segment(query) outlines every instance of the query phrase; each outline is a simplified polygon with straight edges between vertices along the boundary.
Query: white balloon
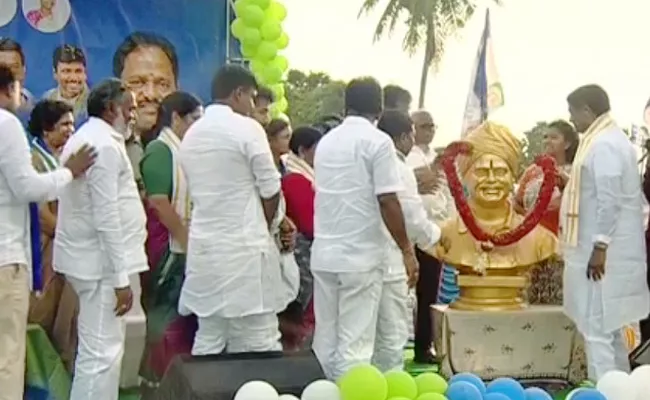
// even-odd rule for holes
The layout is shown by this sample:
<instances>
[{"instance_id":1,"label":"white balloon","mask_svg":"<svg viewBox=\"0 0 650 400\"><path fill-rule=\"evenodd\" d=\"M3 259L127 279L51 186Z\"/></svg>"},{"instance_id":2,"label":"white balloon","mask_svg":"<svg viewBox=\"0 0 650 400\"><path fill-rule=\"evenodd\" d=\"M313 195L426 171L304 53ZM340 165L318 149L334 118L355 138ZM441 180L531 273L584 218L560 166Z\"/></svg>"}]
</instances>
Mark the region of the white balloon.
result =
<instances>
[{"instance_id":1,"label":"white balloon","mask_svg":"<svg viewBox=\"0 0 650 400\"><path fill-rule=\"evenodd\" d=\"M279 400L300 400L295 396L291 394L284 394L279 396Z\"/></svg>"},{"instance_id":2,"label":"white balloon","mask_svg":"<svg viewBox=\"0 0 650 400\"><path fill-rule=\"evenodd\" d=\"M279 400L279 396L277 391L273 386L266 382L260 381L250 381L241 386L235 395L234 400Z\"/></svg>"},{"instance_id":3,"label":"white balloon","mask_svg":"<svg viewBox=\"0 0 650 400\"><path fill-rule=\"evenodd\" d=\"M631 391L635 391L637 397L633 400L646 400L647 394L650 393L650 365L645 365L637 368L632 372L630 376L631 380Z\"/></svg>"},{"instance_id":4,"label":"white balloon","mask_svg":"<svg viewBox=\"0 0 650 400\"><path fill-rule=\"evenodd\" d=\"M621 371L610 371L603 376L597 383L596 388L598 390L609 400L627 400L634 399L635 395L631 396L631 391L632 381L630 375Z\"/></svg>"},{"instance_id":5,"label":"white balloon","mask_svg":"<svg viewBox=\"0 0 650 400\"><path fill-rule=\"evenodd\" d=\"M341 400L340 392L338 386L334 383L330 381L326 380L319 380L313 382L306 387L302 393L301 400Z\"/></svg>"}]
</instances>

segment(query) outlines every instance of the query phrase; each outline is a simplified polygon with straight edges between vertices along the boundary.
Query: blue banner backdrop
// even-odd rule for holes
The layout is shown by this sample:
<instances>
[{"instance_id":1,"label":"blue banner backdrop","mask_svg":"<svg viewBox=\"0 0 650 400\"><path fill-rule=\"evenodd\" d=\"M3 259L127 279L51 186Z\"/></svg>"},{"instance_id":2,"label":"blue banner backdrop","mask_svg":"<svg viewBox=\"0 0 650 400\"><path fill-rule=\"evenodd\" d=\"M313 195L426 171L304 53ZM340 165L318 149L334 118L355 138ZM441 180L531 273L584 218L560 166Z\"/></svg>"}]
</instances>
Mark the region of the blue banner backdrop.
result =
<instances>
[{"instance_id":1,"label":"blue banner backdrop","mask_svg":"<svg viewBox=\"0 0 650 400\"><path fill-rule=\"evenodd\" d=\"M226 61L227 54L226 33L229 28L226 20L228 0L0 0L0 38L12 38L22 46L25 56L25 86L38 100L47 91L58 86L53 73L53 52L59 46L67 44L78 47L86 54L88 85L113 75L113 60L115 51L128 35L137 31L151 32L163 37L173 44L178 57L179 70L178 79L180 88L197 95L205 101L209 100L209 88L211 79L216 69Z\"/></svg>"}]
</instances>

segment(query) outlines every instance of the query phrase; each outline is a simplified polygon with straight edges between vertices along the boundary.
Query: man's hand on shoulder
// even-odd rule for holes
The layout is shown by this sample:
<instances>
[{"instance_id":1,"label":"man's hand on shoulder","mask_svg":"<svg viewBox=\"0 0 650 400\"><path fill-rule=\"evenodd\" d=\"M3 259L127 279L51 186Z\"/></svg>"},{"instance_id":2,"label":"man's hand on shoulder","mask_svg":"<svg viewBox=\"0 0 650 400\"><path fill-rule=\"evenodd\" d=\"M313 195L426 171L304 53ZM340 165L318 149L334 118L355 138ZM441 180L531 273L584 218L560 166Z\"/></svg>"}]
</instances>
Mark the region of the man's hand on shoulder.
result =
<instances>
[{"instance_id":1,"label":"man's hand on shoulder","mask_svg":"<svg viewBox=\"0 0 650 400\"><path fill-rule=\"evenodd\" d=\"M75 179L83 175L94 163L97 157L97 153L95 149L91 146L85 143L78 151L70 155L70 156L63 166L68 169L69 169Z\"/></svg>"}]
</instances>

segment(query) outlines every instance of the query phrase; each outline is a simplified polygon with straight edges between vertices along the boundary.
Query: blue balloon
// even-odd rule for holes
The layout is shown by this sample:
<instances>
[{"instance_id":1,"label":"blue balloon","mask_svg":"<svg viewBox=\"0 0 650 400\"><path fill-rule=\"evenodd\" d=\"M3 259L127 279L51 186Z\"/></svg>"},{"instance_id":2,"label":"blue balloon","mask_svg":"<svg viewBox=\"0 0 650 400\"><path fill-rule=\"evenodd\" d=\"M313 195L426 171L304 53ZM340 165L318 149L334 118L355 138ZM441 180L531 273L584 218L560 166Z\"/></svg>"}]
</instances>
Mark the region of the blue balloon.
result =
<instances>
[{"instance_id":1,"label":"blue balloon","mask_svg":"<svg viewBox=\"0 0 650 400\"><path fill-rule=\"evenodd\" d=\"M469 382L459 381L450 384L445 394L448 400L483 400L483 396L479 390L479 389Z\"/></svg>"},{"instance_id":2,"label":"blue balloon","mask_svg":"<svg viewBox=\"0 0 650 400\"><path fill-rule=\"evenodd\" d=\"M526 400L553 400L552 396L547 392L542 389L533 387L534 388L529 388L525 390Z\"/></svg>"},{"instance_id":3,"label":"blue balloon","mask_svg":"<svg viewBox=\"0 0 650 400\"><path fill-rule=\"evenodd\" d=\"M474 374L470 373L460 373L455 375L449 380L449 384L457 382L466 382L471 384L475 386L479 390L482 395L486 393L486 386L482 379L478 376Z\"/></svg>"},{"instance_id":4,"label":"blue balloon","mask_svg":"<svg viewBox=\"0 0 650 400\"><path fill-rule=\"evenodd\" d=\"M602 393L595 389L582 389L573 394L570 400L608 400Z\"/></svg>"},{"instance_id":5,"label":"blue balloon","mask_svg":"<svg viewBox=\"0 0 650 400\"><path fill-rule=\"evenodd\" d=\"M499 393L487 393L483 398L483 400L511 400L507 395Z\"/></svg>"},{"instance_id":6,"label":"blue balloon","mask_svg":"<svg viewBox=\"0 0 650 400\"><path fill-rule=\"evenodd\" d=\"M510 400L526 400L526 395L523 387L520 383L515 380L511 378L499 378L494 380L487 385L487 389L486 393L498 393L506 395Z\"/></svg>"}]
</instances>

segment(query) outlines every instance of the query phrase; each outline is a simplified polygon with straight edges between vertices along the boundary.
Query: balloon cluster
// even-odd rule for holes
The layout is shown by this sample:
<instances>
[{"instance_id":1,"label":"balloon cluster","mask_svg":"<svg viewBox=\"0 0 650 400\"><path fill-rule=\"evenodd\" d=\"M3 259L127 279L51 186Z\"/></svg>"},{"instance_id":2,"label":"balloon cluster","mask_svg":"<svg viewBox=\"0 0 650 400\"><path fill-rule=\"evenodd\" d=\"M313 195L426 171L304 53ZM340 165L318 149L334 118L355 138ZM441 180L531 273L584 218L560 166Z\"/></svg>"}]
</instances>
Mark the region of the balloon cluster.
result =
<instances>
[{"instance_id":1,"label":"balloon cluster","mask_svg":"<svg viewBox=\"0 0 650 400\"><path fill-rule=\"evenodd\" d=\"M438 374L426 372L414 378L404 371L392 371L382 374L373 367L365 365L353 368L339 380L338 385L341 392L341 400L554 400L550 394L539 388L530 388L526 389L518 382L510 378L499 378L487 384L483 382L481 378L471 373L461 373L454 376L448 381Z\"/></svg>"},{"instance_id":2,"label":"balloon cluster","mask_svg":"<svg viewBox=\"0 0 650 400\"><path fill-rule=\"evenodd\" d=\"M650 390L650 365L645 365L635 369L631 374L620 371L611 371L602 376L596 385L596 388L580 388L575 390L569 394L566 400L645 400L649 398Z\"/></svg>"},{"instance_id":3,"label":"balloon cluster","mask_svg":"<svg viewBox=\"0 0 650 400\"><path fill-rule=\"evenodd\" d=\"M231 25L231 32L240 42L242 56L250 62L250 68L260 83L270 88L274 93L276 100L272 107L272 112L275 117L285 112L288 106L282 81L285 74L288 69L288 59L278 52L287 48L289 41L288 35L283 31L282 24L287 15L287 11L284 5L275 0L236 0L234 4L236 18Z\"/></svg>"},{"instance_id":4,"label":"balloon cluster","mask_svg":"<svg viewBox=\"0 0 650 400\"><path fill-rule=\"evenodd\" d=\"M438 374L427 372L414 377L403 371L391 371L384 374L371 365L360 365L351 369L335 384L329 381L321 380L313 382L306 387L299 399L292 395L279 395L275 388L266 382L256 381L249 382L242 386L235 396L234 400L553 400L552 395L540 388L525 388L513 378L498 378L486 384L480 377L470 373L456 374L448 381ZM602 376L595 388L580 388L569 393L565 400L647 400L650 389L650 364L637 368L631 375L617 370Z\"/></svg>"},{"instance_id":5,"label":"balloon cluster","mask_svg":"<svg viewBox=\"0 0 650 400\"><path fill-rule=\"evenodd\" d=\"M340 400L341 398L339 389L336 384L326 380L318 380L309 384L303 391L300 399L290 394L284 394L280 395L273 386L266 382L260 381L252 381L245 384L239 389L235 395L234 400Z\"/></svg>"}]
</instances>

